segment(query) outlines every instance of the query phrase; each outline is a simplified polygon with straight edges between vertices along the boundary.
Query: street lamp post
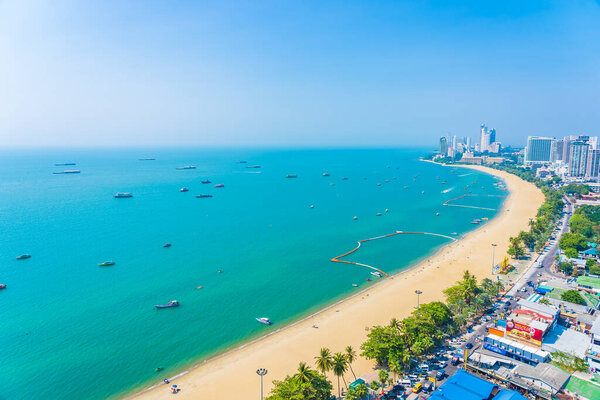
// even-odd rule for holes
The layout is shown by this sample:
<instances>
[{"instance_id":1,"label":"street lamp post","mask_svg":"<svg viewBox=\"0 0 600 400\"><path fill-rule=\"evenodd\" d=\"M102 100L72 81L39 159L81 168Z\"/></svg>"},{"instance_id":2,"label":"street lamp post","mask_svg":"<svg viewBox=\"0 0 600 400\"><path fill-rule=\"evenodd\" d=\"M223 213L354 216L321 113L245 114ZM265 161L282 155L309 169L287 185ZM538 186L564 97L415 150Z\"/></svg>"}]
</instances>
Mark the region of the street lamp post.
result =
<instances>
[{"instance_id":1,"label":"street lamp post","mask_svg":"<svg viewBox=\"0 0 600 400\"><path fill-rule=\"evenodd\" d=\"M417 295L417 315L419 315L419 297L421 293L422 295L422 291L418 290L415 290L415 292Z\"/></svg>"},{"instance_id":2,"label":"street lamp post","mask_svg":"<svg viewBox=\"0 0 600 400\"><path fill-rule=\"evenodd\" d=\"M256 372L260 377L261 381L261 400L263 400L263 376L267 374L268 371L267 370L263 368L259 368Z\"/></svg>"},{"instance_id":3,"label":"street lamp post","mask_svg":"<svg viewBox=\"0 0 600 400\"><path fill-rule=\"evenodd\" d=\"M495 253L495 249L497 245L498 244L492 243L493 252L492 257L492 276L494 273Z\"/></svg>"}]
</instances>

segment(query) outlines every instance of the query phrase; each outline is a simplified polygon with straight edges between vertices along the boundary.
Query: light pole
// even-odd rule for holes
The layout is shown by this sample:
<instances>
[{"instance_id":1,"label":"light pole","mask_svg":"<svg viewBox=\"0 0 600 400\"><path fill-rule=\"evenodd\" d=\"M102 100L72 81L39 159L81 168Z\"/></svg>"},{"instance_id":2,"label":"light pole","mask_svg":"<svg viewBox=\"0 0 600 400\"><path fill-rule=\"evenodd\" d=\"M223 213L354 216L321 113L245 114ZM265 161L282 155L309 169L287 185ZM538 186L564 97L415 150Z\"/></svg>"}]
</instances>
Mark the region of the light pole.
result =
<instances>
[{"instance_id":1,"label":"light pole","mask_svg":"<svg viewBox=\"0 0 600 400\"><path fill-rule=\"evenodd\" d=\"M419 297L421 293L422 295L422 291L418 290L415 290L415 292L417 295L417 315L419 315Z\"/></svg>"},{"instance_id":2,"label":"light pole","mask_svg":"<svg viewBox=\"0 0 600 400\"><path fill-rule=\"evenodd\" d=\"M261 400L263 400L263 376L267 374L268 371L267 370L263 368L259 368L256 372L260 377L261 381Z\"/></svg>"},{"instance_id":3,"label":"light pole","mask_svg":"<svg viewBox=\"0 0 600 400\"><path fill-rule=\"evenodd\" d=\"M495 249L497 245L498 244L492 243L493 254L492 255L492 276L494 273L494 263L495 259L494 261L495 255Z\"/></svg>"}]
</instances>

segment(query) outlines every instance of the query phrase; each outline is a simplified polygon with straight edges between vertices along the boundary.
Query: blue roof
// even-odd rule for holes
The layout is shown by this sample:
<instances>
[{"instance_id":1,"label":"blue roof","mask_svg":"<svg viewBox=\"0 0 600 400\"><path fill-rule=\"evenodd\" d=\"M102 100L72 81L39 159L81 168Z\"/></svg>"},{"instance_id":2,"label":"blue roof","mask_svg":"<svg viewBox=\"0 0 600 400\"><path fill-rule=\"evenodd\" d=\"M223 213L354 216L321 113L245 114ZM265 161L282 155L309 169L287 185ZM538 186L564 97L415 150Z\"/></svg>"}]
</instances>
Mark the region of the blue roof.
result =
<instances>
[{"instance_id":1,"label":"blue roof","mask_svg":"<svg viewBox=\"0 0 600 400\"><path fill-rule=\"evenodd\" d=\"M588 242L587 243L588 247L596 248L597 246L597 244L596 243Z\"/></svg>"},{"instance_id":2,"label":"blue roof","mask_svg":"<svg viewBox=\"0 0 600 400\"><path fill-rule=\"evenodd\" d=\"M461 369L460 369L453 375L430 396L430 400L483 400L488 399L492 391L497 386L487 381L469 373Z\"/></svg>"},{"instance_id":3,"label":"blue roof","mask_svg":"<svg viewBox=\"0 0 600 400\"><path fill-rule=\"evenodd\" d=\"M582 252L583 254L590 255L598 255L596 248L591 248Z\"/></svg>"},{"instance_id":4,"label":"blue roof","mask_svg":"<svg viewBox=\"0 0 600 400\"><path fill-rule=\"evenodd\" d=\"M527 400L526 398L522 396L519 392L505 389L503 389L495 396L494 396L493 400Z\"/></svg>"}]
</instances>

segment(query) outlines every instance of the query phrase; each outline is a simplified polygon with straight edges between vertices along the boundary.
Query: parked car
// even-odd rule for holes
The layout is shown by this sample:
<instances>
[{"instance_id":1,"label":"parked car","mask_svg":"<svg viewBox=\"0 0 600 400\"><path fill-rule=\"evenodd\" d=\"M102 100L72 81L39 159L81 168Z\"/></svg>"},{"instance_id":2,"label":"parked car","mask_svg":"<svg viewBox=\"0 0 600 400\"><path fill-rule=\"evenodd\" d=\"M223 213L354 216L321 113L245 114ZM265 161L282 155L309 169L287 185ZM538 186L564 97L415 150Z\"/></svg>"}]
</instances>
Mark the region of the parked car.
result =
<instances>
[{"instance_id":1,"label":"parked car","mask_svg":"<svg viewBox=\"0 0 600 400\"><path fill-rule=\"evenodd\" d=\"M473 344L471 343L467 343L465 347L467 348L465 349L469 349L473 348Z\"/></svg>"},{"instance_id":2,"label":"parked car","mask_svg":"<svg viewBox=\"0 0 600 400\"><path fill-rule=\"evenodd\" d=\"M441 368L445 368L447 365L448 364L444 361L442 361L438 363L440 369Z\"/></svg>"},{"instance_id":3,"label":"parked car","mask_svg":"<svg viewBox=\"0 0 600 400\"><path fill-rule=\"evenodd\" d=\"M443 378L445 374L445 370L444 369L440 369L436 374L436 379L439 380Z\"/></svg>"},{"instance_id":4,"label":"parked car","mask_svg":"<svg viewBox=\"0 0 600 400\"><path fill-rule=\"evenodd\" d=\"M417 393L421 391L422 389L422 385L421 383L417 383L412 389L413 393Z\"/></svg>"}]
</instances>

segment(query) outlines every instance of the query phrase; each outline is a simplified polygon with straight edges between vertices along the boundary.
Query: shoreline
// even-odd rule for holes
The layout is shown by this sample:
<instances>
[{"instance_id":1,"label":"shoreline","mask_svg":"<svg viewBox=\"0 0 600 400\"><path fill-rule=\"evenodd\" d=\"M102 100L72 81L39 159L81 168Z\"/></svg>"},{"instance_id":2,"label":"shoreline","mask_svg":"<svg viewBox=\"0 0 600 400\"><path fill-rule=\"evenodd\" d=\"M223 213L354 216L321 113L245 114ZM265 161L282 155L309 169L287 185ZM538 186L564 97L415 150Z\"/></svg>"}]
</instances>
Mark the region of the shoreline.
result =
<instances>
[{"instance_id":1,"label":"shoreline","mask_svg":"<svg viewBox=\"0 0 600 400\"><path fill-rule=\"evenodd\" d=\"M401 318L407 316L417 304L411 293L417 287L424 292L420 301L425 302L443 299L442 290L454 283L465 269L469 269L480 279L490 275L491 269L488 245L482 246L482 242L498 244L498 257L508 249L508 238L527 227L528 217L533 217L544 200L542 193L534 185L506 172L480 166L462 165L452 165L451 167L468 168L503 178L508 190L508 195L502 203L502 207L490 222L469 232L456 241L443 245L431 254L400 272L369 287L345 297L317 311L274 331L242 344L204 361L194 364L185 371L177 374L175 383L182 389L179 395L185 398L217 398L227 400L256 396L247 393L259 392L258 379L255 372L257 368L266 368L270 372L265 378L265 396L269 393L274 379L280 380L289 374L293 374L299 361L305 361L310 365L321 347L330 347L333 352L341 351L349 344L360 354L360 345L366 337L368 327L387 323L392 317ZM161 399L171 395L162 382L140 391L123 394L129 399ZM353 366L357 376L373 371L374 363L359 356ZM445 272L453 267L454 271Z\"/></svg>"}]
</instances>

